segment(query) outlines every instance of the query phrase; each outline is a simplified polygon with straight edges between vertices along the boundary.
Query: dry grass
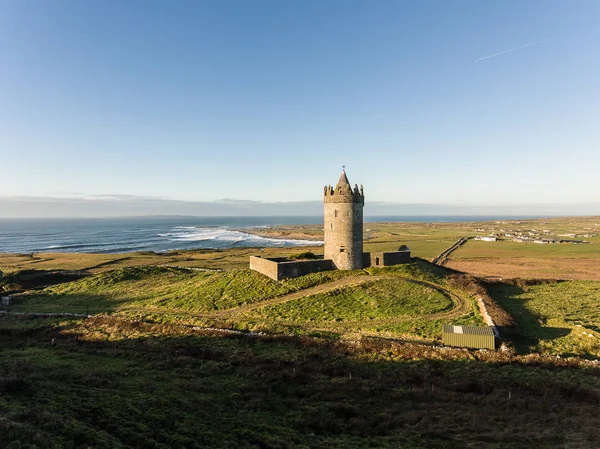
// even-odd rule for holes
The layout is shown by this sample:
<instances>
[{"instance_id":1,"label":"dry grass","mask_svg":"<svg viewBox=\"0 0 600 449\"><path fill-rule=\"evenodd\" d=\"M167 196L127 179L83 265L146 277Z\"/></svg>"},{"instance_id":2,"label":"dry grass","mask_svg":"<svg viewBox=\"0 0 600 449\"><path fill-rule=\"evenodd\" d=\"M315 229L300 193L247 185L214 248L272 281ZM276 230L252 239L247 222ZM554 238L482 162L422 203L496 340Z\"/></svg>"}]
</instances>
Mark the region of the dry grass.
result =
<instances>
[{"instance_id":1,"label":"dry grass","mask_svg":"<svg viewBox=\"0 0 600 449\"><path fill-rule=\"evenodd\" d=\"M542 258L498 258L488 259L483 258L475 260L451 260L444 265L449 268L483 277L498 277L505 279L523 278L528 279L559 279L582 280L600 280L600 259L590 259L586 258L576 259L566 259L560 258L556 259Z\"/></svg>"}]
</instances>

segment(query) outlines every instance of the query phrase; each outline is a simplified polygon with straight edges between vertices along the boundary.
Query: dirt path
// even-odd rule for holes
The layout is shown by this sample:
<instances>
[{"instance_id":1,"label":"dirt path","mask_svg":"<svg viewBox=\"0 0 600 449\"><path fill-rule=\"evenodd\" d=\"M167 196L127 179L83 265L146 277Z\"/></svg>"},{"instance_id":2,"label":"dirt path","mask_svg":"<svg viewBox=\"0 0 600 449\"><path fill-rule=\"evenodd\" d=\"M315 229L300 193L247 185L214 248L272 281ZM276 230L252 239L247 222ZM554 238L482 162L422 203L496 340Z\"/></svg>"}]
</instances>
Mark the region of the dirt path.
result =
<instances>
[{"instance_id":1,"label":"dirt path","mask_svg":"<svg viewBox=\"0 0 600 449\"><path fill-rule=\"evenodd\" d=\"M393 276L378 276L362 275L360 276L348 277L335 280L326 284L322 284L295 292L256 303L245 305L230 309L221 310L206 314L213 316L226 316L239 315L249 311L262 308L273 305L280 304L301 298L329 292L342 287L356 286L364 283L378 280L394 278Z\"/></svg>"},{"instance_id":2,"label":"dirt path","mask_svg":"<svg viewBox=\"0 0 600 449\"><path fill-rule=\"evenodd\" d=\"M452 318L467 313L470 307L470 302L466 299L461 297L434 283L414 279L402 276L378 275L380 276L362 275L361 276L342 278L328 283L315 286L306 289L256 303L245 305L230 309L221 310L204 314L201 316L217 318L230 318L241 315L250 311L264 308L269 306L276 305L324 293L327 293L343 287L352 287L370 282L389 279L400 279L434 289L448 298L452 301L453 305L451 309L427 315L420 317L430 320ZM392 318L369 321L370 324L393 324L399 322L408 321L416 318L412 316L401 316L396 318ZM344 324L350 324L359 325L359 322L355 322L345 321Z\"/></svg>"}]
</instances>

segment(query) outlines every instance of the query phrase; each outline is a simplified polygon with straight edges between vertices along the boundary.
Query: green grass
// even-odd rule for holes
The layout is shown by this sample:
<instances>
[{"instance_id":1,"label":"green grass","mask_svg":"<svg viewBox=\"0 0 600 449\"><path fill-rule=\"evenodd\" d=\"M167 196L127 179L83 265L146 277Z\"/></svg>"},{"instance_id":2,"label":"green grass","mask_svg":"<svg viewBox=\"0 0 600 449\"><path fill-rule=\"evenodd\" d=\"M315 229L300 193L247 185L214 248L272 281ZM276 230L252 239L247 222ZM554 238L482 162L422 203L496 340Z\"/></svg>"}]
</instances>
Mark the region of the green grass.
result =
<instances>
[{"instance_id":1,"label":"green grass","mask_svg":"<svg viewBox=\"0 0 600 449\"><path fill-rule=\"evenodd\" d=\"M24 330L4 326L7 317L0 316L0 446L8 448L132 448L268 448L272 449L457 447L516 448L535 446L549 448L600 446L600 417L596 411L600 403L600 377L597 370L555 365L553 359L520 359L491 352L437 351L429 347L365 339L358 346L303 338L226 338L111 318L96 318L82 322Z\"/></svg>"},{"instance_id":2,"label":"green grass","mask_svg":"<svg viewBox=\"0 0 600 449\"><path fill-rule=\"evenodd\" d=\"M152 266L120 268L14 297L10 310L18 312L81 313L88 314L118 312L155 322L166 323L176 322L190 325L267 331L271 333L314 334L330 333L334 337L351 332L363 332L435 340L440 338L442 322L431 314L452 309L453 303L447 291L453 291L469 301L468 293L457 290L446 281L449 271L418 259L414 263L392 267L350 271L328 271L279 282L274 281L249 269L218 272L195 271L181 268ZM446 322L466 321L477 324L477 313L471 310L447 317ZM262 303L291 293L301 293L284 303L260 307ZM336 281L362 275L358 285L337 284ZM369 281L368 275L392 278ZM303 295L304 290L312 287L319 288Z\"/></svg>"},{"instance_id":3,"label":"green grass","mask_svg":"<svg viewBox=\"0 0 600 449\"><path fill-rule=\"evenodd\" d=\"M452 306L452 302L448 297L432 287L425 286L401 279L385 279L377 281L373 281L354 287L344 288L321 294L288 302L283 304L266 307L262 312L266 318L282 319L302 322L313 321L356 321L421 316L445 310Z\"/></svg>"},{"instance_id":4,"label":"green grass","mask_svg":"<svg viewBox=\"0 0 600 449\"><path fill-rule=\"evenodd\" d=\"M520 243L509 241L486 242L482 241L469 240L467 243L452 253L451 258L456 259L491 258L552 258L600 258L600 252L599 247L595 244L548 244Z\"/></svg>"},{"instance_id":5,"label":"green grass","mask_svg":"<svg viewBox=\"0 0 600 449\"><path fill-rule=\"evenodd\" d=\"M148 311L180 311L198 313L226 309L246 304L250 304L324 283L336 279L361 273L337 271L316 273L283 282L277 282L248 269L212 273L165 267L129 267L102 273L77 281L52 287L16 298L11 310L21 311L92 313L126 310L144 309Z\"/></svg>"},{"instance_id":6,"label":"green grass","mask_svg":"<svg viewBox=\"0 0 600 449\"><path fill-rule=\"evenodd\" d=\"M520 282L490 284L489 293L503 308L513 316L517 324L516 328L506 330L515 340L521 350L600 357L600 281L567 281L538 283L534 282L518 281Z\"/></svg>"},{"instance_id":7,"label":"green grass","mask_svg":"<svg viewBox=\"0 0 600 449\"><path fill-rule=\"evenodd\" d=\"M365 279L359 284L336 288L304 297L292 299L286 302L260 307L260 303L252 310L235 317L235 327L239 329L266 331L272 333L287 333L315 335L325 335L358 334L380 335L413 339L440 340L443 323L484 325L469 292L460 289L450 281L451 271L418 259L414 263L383 268L372 268L365 270L371 275L383 278L373 280ZM450 294L457 295L467 303L466 309L453 312L454 302ZM444 311L444 316L437 316Z\"/></svg>"},{"instance_id":8,"label":"green grass","mask_svg":"<svg viewBox=\"0 0 600 449\"><path fill-rule=\"evenodd\" d=\"M486 326L474 305L468 313L449 319L428 319L416 317L415 319L402 321L392 324L386 324L374 326L365 325L363 329L376 332L385 335L395 335L410 339L411 335L426 339L441 340L441 336L444 324L483 326Z\"/></svg>"}]
</instances>

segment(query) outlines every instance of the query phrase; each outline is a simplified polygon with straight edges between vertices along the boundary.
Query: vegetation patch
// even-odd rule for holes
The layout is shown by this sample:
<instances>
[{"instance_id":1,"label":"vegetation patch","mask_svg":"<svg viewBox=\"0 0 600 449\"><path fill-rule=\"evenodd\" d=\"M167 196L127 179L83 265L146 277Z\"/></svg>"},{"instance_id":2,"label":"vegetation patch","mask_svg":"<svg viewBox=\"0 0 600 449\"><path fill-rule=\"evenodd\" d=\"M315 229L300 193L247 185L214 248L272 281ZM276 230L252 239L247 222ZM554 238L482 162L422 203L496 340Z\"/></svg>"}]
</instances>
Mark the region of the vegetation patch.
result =
<instances>
[{"instance_id":1,"label":"vegetation patch","mask_svg":"<svg viewBox=\"0 0 600 449\"><path fill-rule=\"evenodd\" d=\"M517 348L521 351L537 351L569 355L600 357L600 282L594 281L530 281L518 280L502 283L490 283L488 289L491 296L514 318L515 324L504 329L504 333L515 341Z\"/></svg>"},{"instance_id":2,"label":"vegetation patch","mask_svg":"<svg viewBox=\"0 0 600 449\"><path fill-rule=\"evenodd\" d=\"M306 252L299 253L297 254L293 254L289 256L288 255L288 260L313 260L318 259L318 255L317 257L313 252L308 251Z\"/></svg>"},{"instance_id":3,"label":"vegetation patch","mask_svg":"<svg viewBox=\"0 0 600 449\"><path fill-rule=\"evenodd\" d=\"M452 306L452 300L438 290L434 288L398 278L393 278L367 282L357 286L334 290L330 292L296 300L282 304L266 307L262 312L267 318L278 318L295 321L357 321L426 315L448 309Z\"/></svg>"},{"instance_id":4,"label":"vegetation patch","mask_svg":"<svg viewBox=\"0 0 600 449\"><path fill-rule=\"evenodd\" d=\"M246 304L251 304L348 276L356 275L359 273L337 271L316 273L282 282L275 281L248 269L219 272L209 272L170 267L127 267L103 273L73 282L15 297L13 310L17 311L95 313L122 310L137 310L199 313L226 309Z\"/></svg>"},{"instance_id":5,"label":"vegetation patch","mask_svg":"<svg viewBox=\"0 0 600 449\"><path fill-rule=\"evenodd\" d=\"M57 270L42 270L29 269L25 270L18 270L5 274L0 280L0 292L5 291L33 289L52 285L64 283L83 278L90 273L79 271Z\"/></svg>"},{"instance_id":6,"label":"vegetation patch","mask_svg":"<svg viewBox=\"0 0 600 449\"><path fill-rule=\"evenodd\" d=\"M0 317L0 410L0 439L3 447L83 447L106 448L150 447L221 448L323 448L474 447L497 448L537 446L547 448L600 446L600 417L596 411L600 403L600 375L597 368L581 368L574 362L540 357L524 359L491 351L465 351L366 339L357 344L298 337L225 337L174 326L158 326L106 317L30 330L24 336L4 327L4 317Z\"/></svg>"}]
</instances>

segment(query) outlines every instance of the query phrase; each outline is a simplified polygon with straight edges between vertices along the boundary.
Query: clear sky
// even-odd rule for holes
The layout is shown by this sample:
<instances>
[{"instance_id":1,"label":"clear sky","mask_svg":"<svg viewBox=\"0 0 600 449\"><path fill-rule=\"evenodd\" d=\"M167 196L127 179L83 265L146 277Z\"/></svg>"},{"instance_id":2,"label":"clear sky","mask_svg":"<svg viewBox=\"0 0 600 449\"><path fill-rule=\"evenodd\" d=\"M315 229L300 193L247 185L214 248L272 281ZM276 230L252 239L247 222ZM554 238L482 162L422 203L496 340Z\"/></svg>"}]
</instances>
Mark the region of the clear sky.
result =
<instances>
[{"instance_id":1,"label":"clear sky","mask_svg":"<svg viewBox=\"0 0 600 449\"><path fill-rule=\"evenodd\" d=\"M351 182L364 184L367 201L450 204L508 204L592 202L600 198L600 1L486 1L220 0L216 1L42 0L0 0L0 196L140 195L192 201L211 201L225 198L271 201L319 200L325 183L335 183L344 164Z\"/></svg>"}]
</instances>

